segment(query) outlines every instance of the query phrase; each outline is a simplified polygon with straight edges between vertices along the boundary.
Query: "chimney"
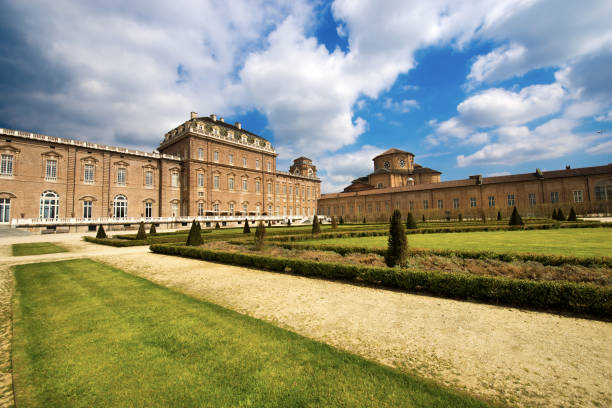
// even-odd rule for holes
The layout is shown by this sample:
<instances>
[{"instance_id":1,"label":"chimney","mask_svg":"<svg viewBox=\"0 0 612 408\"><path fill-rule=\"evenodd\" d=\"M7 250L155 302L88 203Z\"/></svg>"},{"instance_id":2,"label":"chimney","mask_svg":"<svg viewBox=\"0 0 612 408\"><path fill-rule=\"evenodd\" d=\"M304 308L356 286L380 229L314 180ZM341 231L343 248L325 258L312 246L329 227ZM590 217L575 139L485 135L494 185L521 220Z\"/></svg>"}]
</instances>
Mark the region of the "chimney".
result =
<instances>
[{"instance_id":1,"label":"chimney","mask_svg":"<svg viewBox=\"0 0 612 408\"><path fill-rule=\"evenodd\" d=\"M234 126L238 128L239 129L241 129L241 123L239 122L235 122Z\"/></svg>"},{"instance_id":2,"label":"chimney","mask_svg":"<svg viewBox=\"0 0 612 408\"><path fill-rule=\"evenodd\" d=\"M218 120L216 118L216 114L212 114L211 113L210 118L214 121Z\"/></svg>"},{"instance_id":3,"label":"chimney","mask_svg":"<svg viewBox=\"0 0 612 408\"><path fill-rule=\"evenodd\" d=\"M537 178L541 179L544 178L543 174L540 168L536 168L536 172L535 173Z\"/></svg>"},{"instance_id":4,"label":"chimney","mask_svg":"<svg viewBox=\"0 0 612 408\"><path fill-rule=\"evenodd\" d=\"M221 118L220 116L219 121L224 122L224 118L222 116Z\"/></svg>"},{"instance_id":5,"label":"chimney","mask_svg":"<svg viewBox=\"0 0 612 408\"><path fill-rule=\"evenodd\" d=\"M190 117L191 115L191 119L195 119L197 117L197 113L195 112L191 112Z\"/></svg>"}]
</instances>

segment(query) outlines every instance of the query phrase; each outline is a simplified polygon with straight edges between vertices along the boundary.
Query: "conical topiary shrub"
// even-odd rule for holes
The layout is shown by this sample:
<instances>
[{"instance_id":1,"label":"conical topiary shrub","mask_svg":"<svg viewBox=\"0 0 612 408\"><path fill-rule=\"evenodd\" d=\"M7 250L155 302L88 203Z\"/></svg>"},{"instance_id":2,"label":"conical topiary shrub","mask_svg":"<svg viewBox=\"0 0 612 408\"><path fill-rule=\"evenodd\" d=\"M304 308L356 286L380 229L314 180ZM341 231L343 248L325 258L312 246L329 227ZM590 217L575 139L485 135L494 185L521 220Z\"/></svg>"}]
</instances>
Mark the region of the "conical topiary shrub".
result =
<instances>
[{"instance_id":1,"label":"conical topiary shrub","mask_svg":"<svg viewBox=\"0 0 612 408\"><path fill-rule=\"evenodd\" d=\"M150 229L149 234L156 234L156 227L154 223L152 223Z\"/></svg>"},{"instance_id":2,"label":"conical topiary shrub","mask_svg":"<svg viewBox=\"0 0 612 408\"><path fill-rule=\"evenodd\" d=\"M366 224L366 216L365 218L364 216L363 221L363 222L361 223Z\"/></svg>"},{"instance_id":3,"label":"conical topiary shrub","mask_svg":"<svg viewBox=\"0 0 612 408\"><path fill-rule=\"evenodd\" d=\"M426 222L426 218L424 214L422 216L422 222Z\"/></svg>"},{"instance_id":4,"label":"conical topiary shrub","mask_svg":"<svg viewBox=\"0 0 612 408\"><path fill-rule=\"evenodd\" d=\"M561 208L559 208L557 212L557 220L561 221L565 221L566 219L564 214Z\"/></svg>"},{"instance_id":5,"label":"conical topiary shrub","mask_svg":"<svg viewBox=\"0 0 612 408\"><path fill-rule=\"evenodd\" d=\"M287 221L287 226L291 226L291 221L289 218Z\"/></svg>"},{"instance_id":6,"label":"conical topiary shrub","mask_svg":"<svg viewBox=\"0 0 612 408\"><path fill-rule=\"evenodd\" d=\"M393 267L397 265L402 265L406 263L408 253L407 238L402 219L401 212L398 210L394 210L391 219L388 242L388 247L385 256L385 262L389 267Z\"/></svg>"},{"instance_id":7,"label":"conical topiary shrub","mask_svg":"<svg viewBox=\"0 0 612 408\"><path fill-rule=\"evenodd\" d=\"M407 217L406 224L406 228L409 229L417 229L417 224L412 212L409 212Z\"/></svg>"},{"instance_id":8,"label":"conical topiary shrub","mask_svg":"<svg viewBox=\"0 0 612 408\"><path fill-rule=\"evenodd\" d=\"M335 217L332 217L331 221L331 225L332 229L337 229L337 222Z\"/></svg>"},{"instance_id":9,"label":"conical topiary shrub","mask_svg":"<svg viewBox=\"0 0 612 408\"><path fill-rule=\"evenodd\" d=\"M103 227L102 224L100 224L97 231L96 236L96 238L101 239L106 239L107 237L107 236Z\"/></svg>"},{"instance_id":10,"label":"conical topiary shrub","mask_svg":"<svg viewBox=\"0 0 612 408\"><path fill-rule=\"evenodd\" d=\"M463 221L463 218L461 213L459 213L458 216L458 221L461 222Z\"/></svg>"},{"instance_id":11,"label":"conical topiary shrub","mask_svg":"<svg viewBox=\"0 0 612 408\"><path fill-rule=\"evenodd\" d=\"M256 250L260 250L263 248L265 236L265 227L263 223L263 221L260 221L257 226L256 228L254 240Z\"/></svg>"},{"instance_id":12,"label":"conical topiary shrub","mask_svg":"<svg viewBox=\"0 0 612 408\"><path fill-rule=\"evenodd\" d=\"M245 219L245 221L243 229L243 233L248 234L250 234L251 231L250 230L248 219Z\"/></svg>"},{"instance_id":13,"label":"conical topiary shrub","mask_svg":"<svg viewBox=\"0 0 612 408\"><path fill-rule=\"evenodd\" d=\"M143 221L141 221L139 227L136 237L136 240L144 240L146 239L146 235L145 226Z\"/></svg>"},{"instance_id":14,"label":"conical topiary shrub","mask_svg":"<svg viewBox=\"0 0 612 408\"><path fill-rule=\"evenodd\" d=\"M196 220L193 220L192 224L187 240L186 245L191 246L198 246L203 244L200 227Z\"/></svg>"},{"instance_id":15,"label":"conical topiary shrub","mask_svg":"<svg viewBox=\"0 0 612 408\"><path fill-rule=\"evenodd\" d=\"M215 227L215 229L220 229L221 228L219 222L216 222Z\"/></svg>"},{"instance_id":16,"label":"conical topiary shrub","mask_svg":"<svg viewBox=\"0 0 612 408\"><path fill-rule=\"evenodd\" d=\"M551 219L556 220L557 220L557 213L556 209L553 209L552 216L551 214Z\"/></svg>"},{"instance_id":17,"label":"conical topiary shrub","mask_svg":"<svg viewBox=\"0 0 612 408\"><path fill-rule=\"evenodd\" d=\"M343 216L340 216L339 220L339 224L342 225L344 224Z\"/></svg>"},{"instance_id":18,"label":"conical topiary shrub","mask_svg":"<svg viewBox=\"0 0 612 408\"><path fill-rule=\"evenodd\" d=\"M320 226L317 215L316 214L313 218L312 230L312 234L315 235L320 233Z\"/></svg>"},{"instance_id":19,"label":"conical topiary shrub","mask_svg":"<svg viewBox=\"0 0 612 408\"><path fill-rule=\"evenodd\" d=\"M271 222L272 221L268 220L268 225L266 226L271 227Z\"/></svg>"},{"instance_id":20,"label":"conical topiary shrub","mask_svg":"<svg viewBox=\"0 0 612 408\"><path fill-rule=\"evenodd\" d=\"M577 221L577 216L575 211L573 207L571 207L570 212L568 216L567 221Z\"/></svg>"},{"instance_id":21,"label":"conical topiary shrub","mask_svg":"<svg viewBox=\"0 0 612 408\"><path fill-rule=\"evenodd\" d=\"M498 211L497 216L497 220L499 221L503 220L502 219L501 211Z\"/></svg>"},{"instance_id":22,"label":"conical topiary shrub","mask_svg":"<svg viewBox=\"0 0 612 408\"><path fill-rule=\"evenodd\" d=\"M516 205L513 209L513 211L510 220L509 225L513 226L524 225L524 223L521 217L518 212Z\"/></svg>"}]
</instances>

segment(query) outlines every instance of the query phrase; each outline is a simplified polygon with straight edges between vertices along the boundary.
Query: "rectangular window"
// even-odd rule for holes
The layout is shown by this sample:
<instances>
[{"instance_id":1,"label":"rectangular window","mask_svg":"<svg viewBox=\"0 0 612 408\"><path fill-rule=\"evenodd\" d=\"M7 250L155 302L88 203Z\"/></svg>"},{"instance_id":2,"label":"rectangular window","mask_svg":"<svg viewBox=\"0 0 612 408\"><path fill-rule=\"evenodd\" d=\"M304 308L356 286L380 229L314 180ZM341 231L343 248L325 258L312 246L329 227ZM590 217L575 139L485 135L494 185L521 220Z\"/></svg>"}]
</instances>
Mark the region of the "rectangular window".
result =
<instances>
[{"instance_id":1,"label":"rectangular window","mask_svg":"<svg viewBox=\"0 0 612 408\"><path fill-rule=\"evenodd\" d=\"M280 207L278 206L276 206L275 212L275 216L278 217L280 216Z\"/></svg>"},{"instance_id":2,"label":"rectangular window","mask_svg":"<svg viewBox=\"0 0 612 408\"><path fill-rule=\"evenodd\" d=\"M124 168L118 168L117 171L117 184L121 185L125 185L126 181L126 169Z\"/></svg>"},{"instance_id":3,"label":"rectangular window","mask_svg":"<svg viewBox=\"0 0 612 408\"><path fill-rule=\"evenodd\" d=\"M200 202L198 202L198 216L204 216L204 203Z\"/></svg>"},{"instance_id":4,"label":"rectangular window","mask_svg":"<svg viewBox=\"0 0 612 408\"><path fill-rule=\"evenodd\" d=\"M204 174L202 173L198 173L197 178L198 187L204 187Z\"/></svg>"},{"instance_id":5,"label":"rectangular window","mask_svg":"<svg viewBox=\"0 0 612 408\"><path fill-rule=\"evenodd\" d=\"M552 192L550 193L551 199L551 203L558 203L559 201L559 193L557 192Z\"/></svg>"},{"instance_id":6,"label":"rectangular window","mask_svg":"<svg viewBox=\"0 0 612 408\"><path fill-rule=\"evenodd\" d=\"M529 193L528 197L529 205L530 207L534 207L536 204L536 197L535 193Z\"/></svg>"},{"instance_id":7,"label":"rectangular window","mask_svg":"<svg viewBox=\"0 0 612 408\"><path fill-rule=\"evenodd\" d=\"M152 210L153 206L152 203L148 202L146 202L145 205L145 218L152 218Z\"/></svg>"},{"instance_id":8,"label":"rectangular window","mask_svg":"<svg viewBox=\"0 0 612 408\"><path fill-rule=\"evenodd\" d=\"M46 180L53 180L53 181L57 179L57 160L52 159L48 159L47 161L46 159Z\"/></svg>"},{"instance_id":9,"label":"rectangular window","mask_svg":"<svg viewBox=\"0 0 612 408\"><path fill-rule=\"evenodd\" d=\"M243 204L243 211L244 215L248 215L248 204Z\"/></svg>"},{"instance_id":10,"label":"rectangular window","mask_svg":"<svg viewBox=\"0 0 612 408\"><path fill-rule=\"evenodd\" d=\"M376 212L380 212L381 211L381 207L380 202L376 202Z\"/></svg>"},{"instance_id":11,"label":"rectangular window","mask_svg":"<svg viewBox=\"0 0 612 408\"><path fill-rule=\"evenodd\" d=\"M423 200L423 207L424 209L428 209L428 200Z\"/></svg>"},{"instance_id":12,"label":"rectangular window","mask_svg":"<svg viewBox=\"0 0 612 408\"><path fill-rule=\"evenodd\" d=\"M91 219L92 217L92 201L84 201L83 204L83 219Z\"/></svg>"},{"instance_id":13,"label":"rectangular window","mask_svg":"<svg viewBox=\"0 0 612 408\"><path fill-rule=\"evenodd\" d=\"M470 206L471 208L475 208L477 205L477 203L476 198L472 197L470 199Z\"/></svg>"},{"instance_id":14,"label":"rectangular window","mask_svg":"<svg viewBox=\"0 0 612 408\"><path fill-rule=\"evenodd\" d=\"M219 203L213 203L212 207L213 211L214 212L218 213L219 211Z\"/></svg>"},{"instance_id":15,"label":"rectangular window","mask_svg":"<svg viewBox=\"0 0 612 408\"><path fill-rule=\"evenodd\" d=\"M414 201L410 200L412 201L409 201L409 209L410 211L414 211Z\"/></svg>"},{"instance_id":16,"label":"rectangular window","mask_svg":"<svg viewBox=\"0 0 612 408\"><path fill-rule=\"evenodd\" d=\"M283 194L286 195L287 193L287 185L285 184L283 184Z\"/></svg>"},{"instance_id":17,"label":"rectangular window","mask_svg":"<svg viewBox=\"0 0 612 408\"><path fill-rule=\"evenodd\" d=\"M244 191L248 191L248 181L245 177L243 180L242 178L242 190Z\"/></svg>"},{"instance_id":18,"label":"rectangular window","mask_svg":"<svg viewBox=\"0 0 612 408\"><path fill-rule=\"evenodd\" d=\"M198 148L198 158L199 160L203 160L204 158L204 149L202 148Z\"/></svg>"},{"instance_id":19,"label":"rectangular window","mask_svg":"<svg viewBox=\"0 0 612 408\"><path fill-rule=\"evenodd\" d=\"M213 155L213 160L216 162L220 161L219 160L219 152L217 151L215 151Z\"/></svg>"},{"instance_id":20,"label":"rectangular window","mask_svg":"<svg viewBox=\"0 0 612 408\"><path fill-rule=\"evenodd\" d=\"M259 159L256 159L255 164L256 169L259 169L260 167L260 163Z\"/></svg>"},{"instance_id":21,"label":"rectangular window","mask_svg":"<svg viewBox=\"0 0 612 408\"><path fill-rule=\"evenodd\" d=\"M153 172L151 171L146 171L145 174L145 185L151 187L149 186L153 186Z\"/></svg>"},{"instance_id":22,"label":"rectangular window","mask_svg":"<svg viewBox=\"0 0 612 408\"><path fill-rule=\"evenodd\" d=\"M260 191L260 181L256 181L255 188L256 186L256 193L259 193Z\"/></svg>"},{"instance_id":23,"label":"rectangular window","mask_svg":"<svg viewBox=\"0 0 612 408\"><path fill-rule=\"evenodd\" d=\"M280 189L280 185L281 184L277 183L276 182L275 189L276 194L279 194Z\"/></svg>"},{"instance_id":24,"label":"rectangular window","mask_svg":"<svg viewBox=\"0 0 612 408\"><path fill-rule=\"evenodd\" d=\"M0 166L0 175L11 176L13 175L13 155L3 154L1 155Z\"/></svg>"},{"instance_id":25,"label":"rectangular window","mask_svg":"<svg viewBox=\"0 0 612 408\"><path fill-rule=\"evenodd\" d=\"M247 167L247 158L243 156L242 159L242 163L243 167Z\"/></svg>"},{"instance_id":26,"label":"rectangular window","mask_svg":"<svg viewBox=\"0 0 612 408\"><path fill-rule=\"evenodd\" d=\"M92 164L85 164L84 169L84 182L88 184L92 184L94 181L94 165Z\"/></svg>"},{"instance_id":27,"label":"rectangular window","mask_svg":"<svg viewBox=\"0 0 612 408\"><path fill-rule=\"evenodd\" d=\"M171 176L171 186L174 187L179 187L179 174L177 173L172 173Z\"/></svg>"},{"instance_id":28,"label":"rectangular window","mask_svg":"<svg viewBox=\"0 0 612 408\"><path fill-rule=\"evenodd\" d=\"M573 191L574 202L578 203L582 203L583 201L583 191Z\"/></svg>"},{"instance_id":29,"label":"rectangular window","mask_svg":"<svg viewBox=\"0 0 612 408\"><path fill-rule=\"evenodd\" d=\"M514 194L508 194L507 199L508 206L511 207L515 206L515 198Z\"/></svg>"},{"instance_id":30,"label":"rectangular window","mask_svg":"<svg viewBox=\"0 0 612 408\"><path fill-rule=\"evenodd\" d=\"M437 200L437 207L440 209L444 208L443 207L443 200Z\"/></svg>"},{"instance_id":31,"label":"rectangular window","mask_svg":"<svg viewBox=\"0 0 612 408\"><path fill-rule=\"evenodd\" d=\"M220 189L219 188L219 177L218 175L214 175L213 180L213 188L216 190Z\"/></svg>"},{"instance_id":32,"label":"rectangular window","mask_svg":"<svg viewBox=\"0 0 612 408\"><path fill-rule=\"evenodd\" d=\"M271 163L269 160L267 163L267 171L270 172L271 170Z\"/></svg>"},{"instance_id":33,"label":"rectangular window","mask_svg":"<svg viewBox=\"0 0 612 408\"><path fill-rule=\"evenodd\" d=\"M204 191L199 191L198 194L199 197L204 197Z\"/></svg>"},{"instance_id":34,"label":"rectangular window","mask_svg":"<svg viewBox=\"0 0 612 408\"><path fill-rule=\"evenodd\" d=\"M272 185L269 181L267 184L267 192L268 194L272 194Z\"/></svg>"},{"instance_id":35,"label":"rectangular window","mask_svg":"<svg viewBox=\"0 0 612 408\"><path fill-rule=\"evenodd\" d=\"M372 213L372 203L368 203L367 205L368 213Z\"/></svg>"},{"instance_id":36,"label":"rectangular window","mask_svg":"<svg viewBox=\"0 0 612 408\"><path fill-rule=\"evenodd\" d=\"M488 197L489 207L495 207L495 198L494 196L490 196Z\"/></svg>"},{"instance_id":37,"label":"rectangular window","mask_svg":"<svg viewBox=\"0 0 612 408\"><path fill-rule=\"evenodd\" d=\"M233 177L229 177L228 180L228 189L231 191L235 190L234 189L234 179Z\"/></svg>"},{"instance_id":38,"label":"rectangular window","mask_svg":"<svg viewBox=\"0 0 612 408\"><path fill-rule=\"evenodd\" d=\"M453 207L454 209L458 209L459 207L459 200L460 199L457 198L453 199Z\"/></svg>"},{"instance_id":39,"label":"rectangular window","mask_svg":"<svg viewBox=\"0 0 612 408\"><path fill-rule=\"evenodd\" d=\"M289 195L292 195L293 193L293 186L291 185L289 185Z\"/></svg>"},{"instance_id":40,"label":"rectangular window","mask_svg":"<svg viewBox=\"0 0 612 408\"><path fill-rule=\"evenodd\" d=\"M228 161L230 165L233 165L234 159L233 161L234 157L233 154L229 154L228 157Z\"/></svg>"},{"instance_id":41,"label":"rectangular window","mask_svg":"<svg viewBox=\"0 0 612 408\"><path fill-rule=\"evenodd\" d=\"M234 203L229 203L229 213L233 215L235 210L235 208Z\"/></svg>"}]
</instances>

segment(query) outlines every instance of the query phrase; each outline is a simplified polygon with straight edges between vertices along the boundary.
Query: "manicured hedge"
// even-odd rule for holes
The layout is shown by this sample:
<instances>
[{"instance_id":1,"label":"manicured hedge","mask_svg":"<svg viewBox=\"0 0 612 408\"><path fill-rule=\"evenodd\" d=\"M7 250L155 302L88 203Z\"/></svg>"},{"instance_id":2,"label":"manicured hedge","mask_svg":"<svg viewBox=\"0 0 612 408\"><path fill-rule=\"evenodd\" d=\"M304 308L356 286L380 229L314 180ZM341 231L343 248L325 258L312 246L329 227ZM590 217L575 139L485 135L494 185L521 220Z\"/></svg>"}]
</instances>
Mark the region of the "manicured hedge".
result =
<instances>
[{"instance_id":1,"label":"manicured hedge","mask_svg":"<svg viewBox=\"0 0 612 408\"><path fill-rule=\"evenodd\" d=\"M107 245L117 247L126 247L146 245L147 244L146 240L121 239L112 238L100 239L94 237L86 236L84 238L85 241L98 244Z\"/></svg>"},{"instance_id":2,"label":"manicured hedge","mask_svg":"<svg viewBox=\"0 0 612 408\"><path fill-rule=\"evenodd\" d=\"M537 281L454 273L428 272L410 269L372 267L350 264L332 263L210 250L200 248L169 245L152 245L150 249L157 253L187 257L229 264L251 267L301 275L321 277L334 280L344 280L361 282L414 292L423 292L438 296L512 306L523 307L561 312L569 312L612 319L612 287L601 287L590 284L565 282Z\"/></svg>"},{"instance_id":3,"label":"manicured hedge","mask_svg":"<svg viewBox=\"0 0 612 408\"><path fill-rule=\"evenodd\" d=\"M433 255L447 257L455 257L466 259L498 260L505 262L523 261L524 262L538 262L544 265L552 266L571 265L578 265L588 267L601 267L612 268L612 257L579 257L556 255L551 255L524 253L501 253L489 251L470 251L439 249L409 248L409 255ZM383 256L386 252L386 248L375 248L360 246L328 245L322 244L294 243L277 243L276 245L286 249L318 250L335 252L343 256L350 253L361 253L365 254L372 253ZM234 242L237 244L243 244L240 242Z\"/></svg>"}]
</instances>

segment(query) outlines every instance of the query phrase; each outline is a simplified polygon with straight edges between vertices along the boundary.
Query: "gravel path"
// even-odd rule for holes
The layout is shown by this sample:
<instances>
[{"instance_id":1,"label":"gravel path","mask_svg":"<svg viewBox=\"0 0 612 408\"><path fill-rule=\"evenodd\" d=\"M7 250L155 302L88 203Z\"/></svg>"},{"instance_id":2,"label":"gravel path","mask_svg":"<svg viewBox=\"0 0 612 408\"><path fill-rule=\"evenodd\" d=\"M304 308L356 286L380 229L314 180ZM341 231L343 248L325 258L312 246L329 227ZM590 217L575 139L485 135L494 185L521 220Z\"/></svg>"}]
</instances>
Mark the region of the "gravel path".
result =
<instances>
[{"instance_id":1,"label":"gravel path","mask_svg":"<svg viewBox=\"0 0 612 408\"><path fill-rule=\"evenodd\" d=\"M161 284L273 323L306 336L400 369L513 406L545 406L587 407L612 406L612 324L603 322L416 295L217 264L196 260L153 254L100 256L99 260Z\"/></svg>"}]
</instances>

